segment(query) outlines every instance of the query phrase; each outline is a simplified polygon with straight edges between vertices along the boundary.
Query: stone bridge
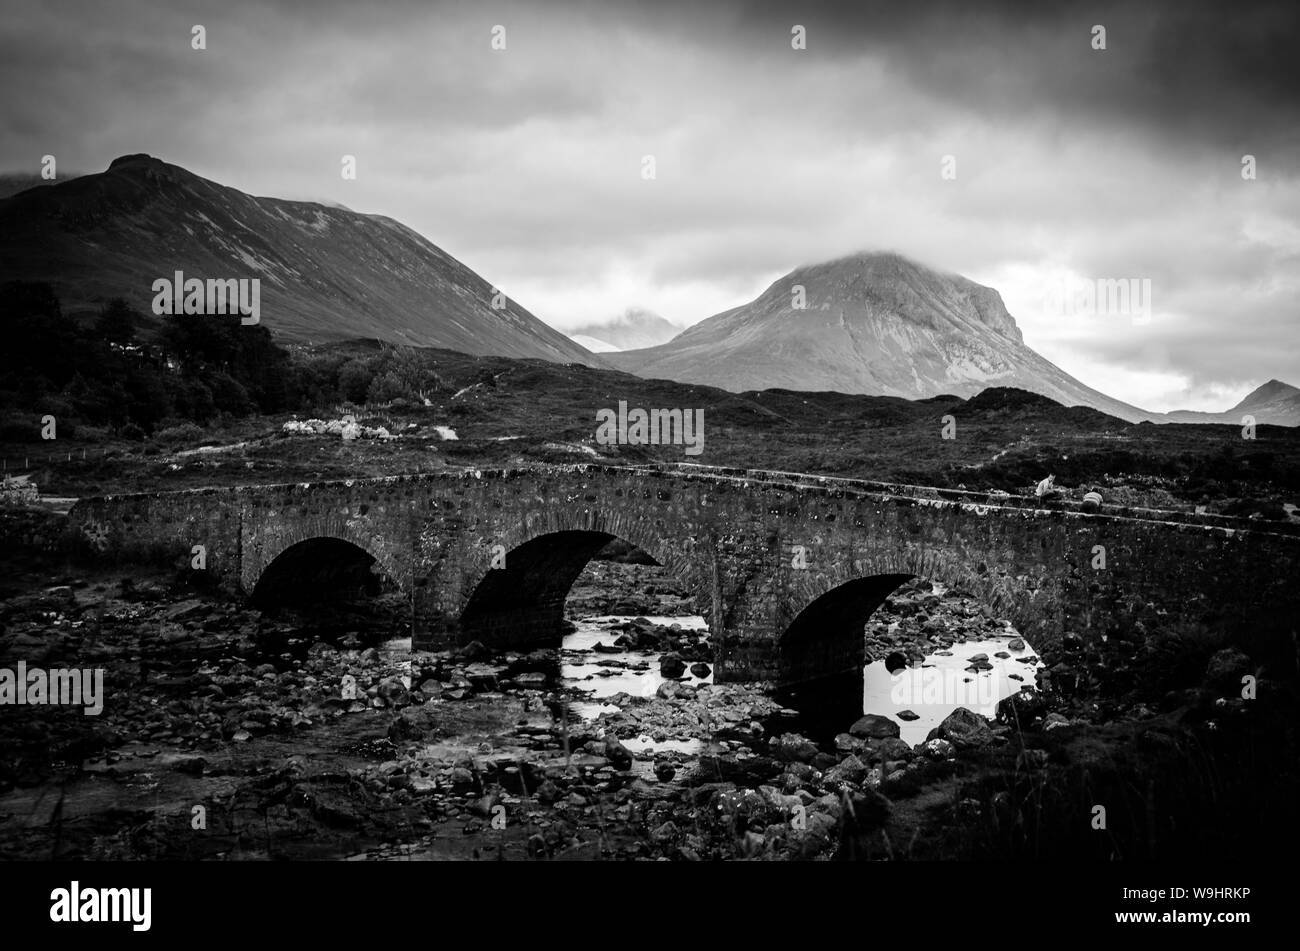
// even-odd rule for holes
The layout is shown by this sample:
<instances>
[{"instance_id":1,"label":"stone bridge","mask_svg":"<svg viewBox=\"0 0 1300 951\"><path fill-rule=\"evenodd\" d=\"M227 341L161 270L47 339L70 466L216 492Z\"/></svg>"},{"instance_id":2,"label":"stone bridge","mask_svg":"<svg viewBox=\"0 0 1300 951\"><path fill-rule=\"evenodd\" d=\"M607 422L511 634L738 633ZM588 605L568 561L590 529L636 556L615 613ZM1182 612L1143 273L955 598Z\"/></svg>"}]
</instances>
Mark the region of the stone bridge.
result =
<instances>
[{"instance_id":1,"label":"stone bridge","mask_svg":"<svg viewBox=\"0 0 1300 951\"><path fill-rule=\"evenodd\" d=\"M639 546L689 587L714 636L716 680L770 680L784 686L792 701L817 695L839 680L861 682L864 622L897 585L916 575L967 592L1016 625L1049 660L1067 631L1096 638L1138 622L1238 632L1293 634L1300 624L1300 534L1295 525L1107 506L1093 513L1071 502L1043 504L1031 498L802 475L679 465L617 467L592 465L436 474L297 484L261 485L83 499L71 510L71 522L96 549L117 558L186 559L202 545L208 569L229 589L257 597L302 576L301 568L359 556L411 599L414 645L436 649L476 639L499 649L558 644L566 593L589 559L615 536Z\"/></svg>"}]
</instances>

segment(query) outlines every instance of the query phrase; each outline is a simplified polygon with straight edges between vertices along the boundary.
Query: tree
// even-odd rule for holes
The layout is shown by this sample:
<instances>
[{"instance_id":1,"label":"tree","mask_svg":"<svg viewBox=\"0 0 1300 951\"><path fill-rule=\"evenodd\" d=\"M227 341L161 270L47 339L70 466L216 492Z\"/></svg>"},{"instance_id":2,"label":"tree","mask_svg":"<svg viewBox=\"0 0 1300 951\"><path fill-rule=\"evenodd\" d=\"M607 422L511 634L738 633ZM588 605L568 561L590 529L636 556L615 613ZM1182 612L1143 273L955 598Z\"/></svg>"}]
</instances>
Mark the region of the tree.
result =
<instances>
[{"instance_id":1,"label":"tree","mask_svg":"<svg viewBox=\"0 0 1300 951\"><path fill-rule=\"evenodd\" d=\"M374 403L387 403L399 399L412 399L414 395L404 380L394 370L390 370L375 377L367 392L367 402Z\"/></svg>"},{"instance_id":2,"label":"tree","mask_svg":"<svg viewBox=\"0 0 1300 951\"><path fill-rule=\"evenodd\" d=\"M108 343L126 346L134 341L139 316L123 298L113 298L101 310L94 324L94 329L97 336Z\"/></svg>"},{"instance_id":3,"label":"tree","mask_svg":"<svg viewBox=\"0 0 1300 951\"><path fill-rule=\"evenodd\" d=\"M0 286L0 330L5 336L5 346L0 347L0 376L7 380L34 377L42 379L56 389L60 389L71 380L77 370L71 357L78 336L75 324L62 313L58 299L50 284L14 281Z\"/></svg>"},{"instance_id":4,"label":"tree","mask_svg":"<svg viewBox=\"0 0 1300 951\"><path fill-rule=\"evenodd\" d=\"M338 385L340 393L344 399L352 403L361 404L365 403L374 373L366 362L358 358L349 361L339 369Z\"/></svg>"}]
</instances>

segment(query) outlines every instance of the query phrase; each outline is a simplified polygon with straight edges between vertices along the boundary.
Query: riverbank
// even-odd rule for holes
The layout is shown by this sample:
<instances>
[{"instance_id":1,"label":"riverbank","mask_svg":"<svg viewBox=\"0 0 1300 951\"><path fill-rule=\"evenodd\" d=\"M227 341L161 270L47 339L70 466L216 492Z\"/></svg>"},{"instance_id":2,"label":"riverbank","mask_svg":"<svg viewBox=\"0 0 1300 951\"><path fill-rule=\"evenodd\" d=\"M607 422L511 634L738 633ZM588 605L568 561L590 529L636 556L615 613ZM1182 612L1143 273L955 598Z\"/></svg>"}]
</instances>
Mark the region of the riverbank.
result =
<instances>
[{"instance_id":1,"label":"riverbank","mask_svg":"<svg viewBox=\"0 0 1300 951\"><path fill-rule=\"evenodd\" d=\"M596 561L575 586L568 609L582 640L561 649L493 655L475 643L454 652L409 652L399 604L377 601L334 608L322 617L268 615L144 569L91 572L9 556L0 666L103 668L106 698L98 718L64 706L0 707L0 857L7 859L391 859L496 858L735 859L1061 857L1108 859L1231 851L1244 835L1293 836L1295 690L1232 647L1187 644L1156 632L1088 647L1067 638L1065 655L1040 673L1039 689L998 706L994 720L957 710L920 743L906 743L893 717L868 714L829 738L803 731L798 713L782 708L763 685L712 685L707 630L688 620L695 607L658 568ZM918 585L898 592L872 620L867 651L925 656L1006 627L959 594ZM653 694L593 690L593 683L654 674ZM1240 676L1259 674L1253 699L1241 699ZM1092 828L1098 804L1108 810L1105 830Z\"/></svg>"}]
</instances>

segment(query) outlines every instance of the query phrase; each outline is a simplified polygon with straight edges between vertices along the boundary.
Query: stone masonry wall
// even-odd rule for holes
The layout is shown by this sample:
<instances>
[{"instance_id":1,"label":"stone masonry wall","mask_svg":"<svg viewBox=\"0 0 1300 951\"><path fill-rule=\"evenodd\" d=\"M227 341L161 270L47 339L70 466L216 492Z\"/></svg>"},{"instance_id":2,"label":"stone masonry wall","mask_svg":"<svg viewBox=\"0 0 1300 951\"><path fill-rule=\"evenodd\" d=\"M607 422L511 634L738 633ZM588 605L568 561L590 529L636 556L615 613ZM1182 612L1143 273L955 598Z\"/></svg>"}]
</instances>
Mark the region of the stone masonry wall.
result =
<instances>
[{"instance_id":1,"label":"stone masonry wall","mask_svg":"<svg viewBox=\"0 0 1300 951\"><path fill-rule=\"evenodd\" d=\"M805 679L818 671L783 669L779 640L801 612L819 597L855 579L877 575L921 576L969 593L1012 620L1049 658L1067 630L1093 638L1160 613L1164 624L1293 631L1300 622L1299 536L1264 531L1255 523L1207 524L1155 514L1089 514L1074 508L1041 509L1016 499L943 498L837 481L590 466L405 477L298 485L258 486L82 500L70 515L88 544L112 558L186 558L195 543L207 546L209 568L230 588L250 593L270 562L299 541L325 536L345 539L367 550L389 576L415 599L416 644L435 647L464 640L461 619L500 545L507 556L530 540L560 532L532 573L516 572L509 587L511 616L492 617L491 598L475 602L475 624L500 643L535 641L546 632L527 618L554 618L558 578L584 563L600 534L622 537L644 549L688 585L714 633L719 679ZM840 645L822 645L805 657L848 657ZM1093 568L1097 546L1104 546L1105 568ZM538 611L522 610L534 598Z\"/></svg>"}]
</instances>

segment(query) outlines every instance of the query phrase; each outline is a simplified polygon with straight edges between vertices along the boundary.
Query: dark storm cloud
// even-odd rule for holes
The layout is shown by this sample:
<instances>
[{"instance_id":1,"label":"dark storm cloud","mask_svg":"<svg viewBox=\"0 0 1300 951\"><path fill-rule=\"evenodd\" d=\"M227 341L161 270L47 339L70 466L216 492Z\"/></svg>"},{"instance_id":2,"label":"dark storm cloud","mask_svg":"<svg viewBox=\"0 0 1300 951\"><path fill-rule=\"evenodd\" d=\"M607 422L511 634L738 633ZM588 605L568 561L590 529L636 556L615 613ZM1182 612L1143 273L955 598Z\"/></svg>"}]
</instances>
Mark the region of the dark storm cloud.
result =
<instances>
[{"instance_id":1,"label":"dark storm cloud","mask_svg":"<svg viewBox=\"0 0 1300 951\"><path fill-rule=\"evenodd\" d=\"M808 26L810 41L838 56L881 55L910 85L988 117L1042 114L1091 122L1125 122L1136 132L1244 148L1266 142L1279 148L1300 141L1300 92L1300 8L1285 2L1234 5L1196 1L1082 3L1053 0L1033 3L947 0L918 3L786 3L775 1L742 4L737 20L750 34L768 37L794 21ZM1094 52L1089 43L1093 25L1106 27L1107 50Z\"/></svg>"},{"instance_id":2,"label":"dark storm cloud","mask_svg":"<svg viewBox=\"0 0 1300 951\"><path fill-rule=\"evenodd\" d=\"M330 200L397 218L425 234L559 327L591 322L641 304L682 323L743 303L791 267L864 249L893 248L998 286L1033 346L1094 386L1141 405L1217 405L1272 376L1300 382L1298 255L1300 251L1300 117L1294 4L1215 8L1201 3L643 3L251 2L141 3L15 4L0 26L0 82L6 90L0 168L30 171L49 152L67 169L100 170L116 155L144 150L251 193ZM1150 323L1060 318L1041 307L1046 289L1061 276L1150 278L1154 313ZM358 157L358 180L342 183L337 170L344 153ZM508 51L491 51L488 31L498 22L508 28ZM1241 180L1241 155L1258 157L1259 181ZM190 26L208 28L208 51L190 50ZM956 157L958 180L940 181L940 157ZM794 23L807 26L808 50L790 50ZM1107 26L1107 50L1091 50L1090 29ZM645 154L656 156L656 180L639 177Z\"/></svg>"}]
</instances>

